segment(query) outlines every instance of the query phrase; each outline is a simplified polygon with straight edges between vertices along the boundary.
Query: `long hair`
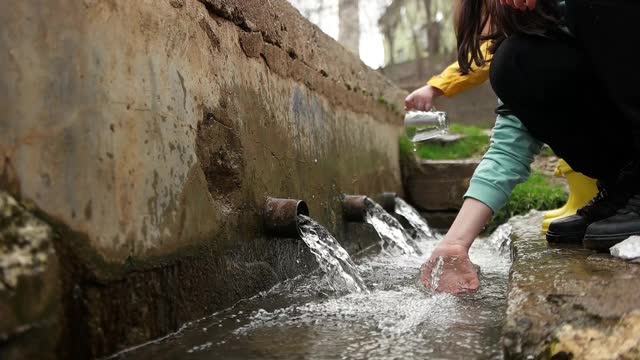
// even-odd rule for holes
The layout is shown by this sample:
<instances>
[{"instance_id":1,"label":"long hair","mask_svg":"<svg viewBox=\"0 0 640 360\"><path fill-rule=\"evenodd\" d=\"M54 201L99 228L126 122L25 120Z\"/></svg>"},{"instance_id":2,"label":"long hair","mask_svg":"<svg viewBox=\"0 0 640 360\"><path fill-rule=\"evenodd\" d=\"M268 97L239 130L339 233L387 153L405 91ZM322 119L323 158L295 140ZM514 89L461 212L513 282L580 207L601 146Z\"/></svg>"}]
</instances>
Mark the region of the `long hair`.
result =
<instances>
[{"instance_id":1,"label":"long hair","mask_svg":"<svg viewBox=\"0 0 640 360\"><path fill-rule=\"evenodd\" d=\"M486 63L485 56L479 48L484 41L492 41L489 51L493 53L505 38L514 33L545 36L560 29L561 13L557 0L540 0L534 10L521 11L510 7L498 4L498 0L460 0L458 4L456 25L456 36L458 44L458 61L461 74L468 74L471 70L472 65L481 66Z\"/></svg>"}]
</instances>

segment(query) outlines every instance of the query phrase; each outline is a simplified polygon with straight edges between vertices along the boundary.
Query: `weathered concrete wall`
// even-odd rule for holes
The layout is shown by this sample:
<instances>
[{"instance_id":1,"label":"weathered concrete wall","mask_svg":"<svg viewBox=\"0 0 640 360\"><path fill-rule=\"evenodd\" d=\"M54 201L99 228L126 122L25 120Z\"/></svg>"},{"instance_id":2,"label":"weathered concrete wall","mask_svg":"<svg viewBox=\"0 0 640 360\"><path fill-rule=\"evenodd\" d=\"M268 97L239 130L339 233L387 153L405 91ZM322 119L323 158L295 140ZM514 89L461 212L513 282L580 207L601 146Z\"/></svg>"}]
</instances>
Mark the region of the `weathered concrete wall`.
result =
<instances>
[{"instance_id":1,"label":"weathered concrete wall","mask_svg":"<svg viewBox=\"0 0 640 360\"><path fill-rule=\"evenodd\" d=\"M123 0L28 0L0 5L0 188L33 205L36 212L56 229L55 247L60 263L62 340L57 353L61 356L100 356L175 330L181 323L206 314L307 269L295 261L305 257L296 241L277 241L262 236L261 212L266 196L301 198L308 202L312 215L346 242L350 228L342 222L339 198L342 193L374 194L383 191L401 191L397 141L401 123L399 109L404 93L303 19L286 1L204 0L127 1Z\"/></svg>"}]
</instances>

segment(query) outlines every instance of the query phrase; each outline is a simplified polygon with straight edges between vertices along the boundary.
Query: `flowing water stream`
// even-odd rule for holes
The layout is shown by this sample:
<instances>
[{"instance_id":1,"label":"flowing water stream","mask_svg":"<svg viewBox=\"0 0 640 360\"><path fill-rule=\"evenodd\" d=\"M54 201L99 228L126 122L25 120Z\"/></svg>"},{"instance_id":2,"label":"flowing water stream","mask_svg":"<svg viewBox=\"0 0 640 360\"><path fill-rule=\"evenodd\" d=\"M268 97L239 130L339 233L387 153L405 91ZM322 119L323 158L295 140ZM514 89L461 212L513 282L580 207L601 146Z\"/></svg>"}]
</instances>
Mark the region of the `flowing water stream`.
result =
<instances>
[{"instance_id":1,"label":"flowing water stream","mask_svg":"<svg viewBox=\"0 0 640 360\"><path fill-rule=\"evenodd\" d=\"M481 289L475 293L457 297L425 290L417 281L420 267L437 244L433 237L420 237L414 242L392 225L395 219L371 205L371 222L378 225L376 229L387 237L383 244L389 250L352 259L325 229L307 217L299 218L303 237L319 261L321 271L283 282L269 291L238 303L230 308L186 325L176 334L117 355L118 359L407 359L500 359L502 355L499 343L506 305L507 280L510 265L509 254L502 250L509 239L509 227L501 227L490 239L481 239L471 248L470 259L481 268Z\"/></svg>"},{"instance_id":2,"label":"flowing water stream","mask_svg":"<svg viewBox=\"0 0 640 360\"><path fill-rule=\"evenodd\" d=\"M416 235L415 237L422 240L434 239L438 236L431 229L423 217L419 213L416 209L411 206L402 199L397 196L395 200L396 208L396 213L406 219L413 229Z\"/></svg>"},{"instance_id":3,"label":"flowing water stream","mask_svg":"<svg viewBox=\"0 0 640 360\"><path fill-rule=\"evenodd\" d=\"M373 227L381 239L381 246L384 252L391 254L398 254L417 255L419 251L411 239L398 220L386 211L377 203L367 198L365 201L366 210L365 221Z\"/></svg>"},{"instance_id":4,"label":"flowing water stream","mask_svg":"<svg viewBox=\"0 0 640 360\"><path fill-rule=\"evenodd\" d=\"M302 235L302 239L314 255L321 271L323 272L327 281L327 285L334 291L358 292L367 291L367 288L355 264L347 252L325 228L307 216L301 215L298 218L298 222Z\"/></svg>"}]
</instances>

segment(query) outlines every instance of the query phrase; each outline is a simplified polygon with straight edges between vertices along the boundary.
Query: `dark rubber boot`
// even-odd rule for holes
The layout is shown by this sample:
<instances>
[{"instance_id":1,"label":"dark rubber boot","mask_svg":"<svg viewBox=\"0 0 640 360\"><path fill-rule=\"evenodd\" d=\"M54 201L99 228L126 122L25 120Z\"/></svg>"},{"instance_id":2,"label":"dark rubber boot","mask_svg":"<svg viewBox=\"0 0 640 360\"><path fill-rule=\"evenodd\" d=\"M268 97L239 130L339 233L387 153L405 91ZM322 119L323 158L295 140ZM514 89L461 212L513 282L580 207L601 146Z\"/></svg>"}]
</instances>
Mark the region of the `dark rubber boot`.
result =
<instances>
[{"instance_id":1,"label":"dark rubber boot","mask_svg":"<svg viewBox=\"0 0 640 360\"><path fill-rule=\"evenodd\" d=\"M610 191L600 182L598 183L599 193L587 205L577 211L576 215L563 218L551 222L546 235L548 243L574 243L581 244L589 225L596 222L610 217L616 214L619 209L623 207L629 195L625 192L619 191Z\"/></svg>"},{"instance_id":2,"label":"dark rubber boot","mask_svg":"<svg viewBox=\"0 0 640 360\"><path fill-rule=\"evenodd\" d=\"M634 235L640 235L640 193L631 197L625 206L621 209L613 216L600 221L595 222L588 227L585 234L583 242L584 247L590 249L600 251L607 251L613 246L621 242Z\"/></svg>"},{"instance_id":3,"label":"dark rubber boot","mask_svg":"<svg viewBox=\"0 0 640 360\"><path fill-rule=\"evenodd\" d=\"M575 215L561 218L550 223L549 228L546 234L547 241L550 243L580 243L583 239L587 228L589 224L582 215Z\"/></svg>"}]
</instances>

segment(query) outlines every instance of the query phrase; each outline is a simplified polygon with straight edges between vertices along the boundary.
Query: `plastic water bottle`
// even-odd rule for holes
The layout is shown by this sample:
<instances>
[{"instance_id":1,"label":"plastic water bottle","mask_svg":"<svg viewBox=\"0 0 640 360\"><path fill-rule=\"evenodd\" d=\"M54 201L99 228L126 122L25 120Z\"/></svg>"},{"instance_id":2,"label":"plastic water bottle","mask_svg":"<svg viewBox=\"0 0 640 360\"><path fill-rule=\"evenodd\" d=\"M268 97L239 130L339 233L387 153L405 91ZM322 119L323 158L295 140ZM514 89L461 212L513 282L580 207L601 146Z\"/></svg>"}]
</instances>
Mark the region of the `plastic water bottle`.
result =
<instances>
[{"instance_id":1,"label":"plastic water bottle","mask_svg":"<svg viewBox=\"0 0 640 360\"><path fill-rule=\"evenodd\" d=\"M410 111L405 116L404 125L408 136L412 142L421 142L436 137L444 135L448 133L448 125L446 113L437 111Z\"/></svg>"}]
</instances>

